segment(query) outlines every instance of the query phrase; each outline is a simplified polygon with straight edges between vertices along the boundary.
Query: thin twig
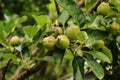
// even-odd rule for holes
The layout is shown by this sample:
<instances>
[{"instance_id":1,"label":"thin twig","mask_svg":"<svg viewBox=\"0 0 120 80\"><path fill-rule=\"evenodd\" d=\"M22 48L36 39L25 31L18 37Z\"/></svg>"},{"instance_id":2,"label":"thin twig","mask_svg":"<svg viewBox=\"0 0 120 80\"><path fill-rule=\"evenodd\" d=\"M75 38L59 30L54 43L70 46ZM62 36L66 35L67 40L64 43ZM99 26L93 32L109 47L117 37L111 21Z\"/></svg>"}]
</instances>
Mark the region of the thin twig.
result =
<instances>
[{"instance_id":1,"label":"thin twig","mask_svg":"<svg viewBox=\"0 0 120 80\"><path fill-rule=\"evenodd\" d=\"M21 67L18 68L15 73L10 79L11 80L23 80L33 74L39 71L39 70L43 70L43 69L47 64L48 63L44 61L42 62L40 61L31 68L27 70L25 70Z\"/></svg>"},{"instance_id":2,"label":"thin twig","mask_svg":"<svg viewBox=\"0 0 120 80\"><path fill-rule=\"evenodd\" d=\"M3 68L2 73L2 80L5 80L5 75L8 69L8 67L10 63L12 60L11 58L7 63L5 67Z\"/></svg>"},{"instance_id":3,"label":"thin twig","mask_svg":"<svg viewBox=\"0 0 120 80\"><path fill-rule=\"evenodd\" d=\"M25 70L24 69L24 68L20 66L21 67L18 67L14 74L13 74L9 80L24 80L26 78L39 71L43 71L47 66L47 62L45 61L39 61L31 67ZM54 51L50 51L45 55L51 56L52 55ZM50 53L52 54L49 54Z\"/></svg>"},{"instance_id":4,"label":"thin twig","mask_svg":"<svg viewBox=\"0 0 120 80\"><path fill-rule=\"evenodd\" d=\"M54 0L55 5L58 16L60 13L59 7L56 1L57 0Z\"/></svg>"},{"instance_id":5,"label":"thin twig","mask_svg":"<svg viewBox=\"0 0 120 80\"><path fill-rule=\"evenodd\" d=\"M104 2L108 2L110 0L98 0L92 7L86 14L91 13L92 13L96 10L100 3L104 1Z\"/></svg>"},{"instance_id":6,"label":"thin twig","mask_svg":"<svg viewBox=\"0 0 120 80\"><path fill-rule=\"evenodd\" d=\"M93 11L95 11L100 3L104 1L105 0L98 0L88 12L89 13L93 13Z\"/></svg>"},{"instance_id":7,"label":"thin twig","mask_svg":"<svg viewBox=\"0 0 120 80\"><path fill-rule=\"evenodd\" d=\"M68 78L73 77L73 75L74 74L70 73L68 74L67 74L57 79L58 80L64 80Z\"/></svg>"},{"instance_id":8,"label":"thin twig","mask_svg":"<svg viewBox=\"0 0 120 80\"><path fill-rule=\"evenodd\" d=\"M5 67L2 68L2 80L5 80L6 73L10 64L12 61L12 59L9 59ZM19 52L17 52L16 53L15 48L13 54L17 55Z\"/></svg>"},{"instance_id":9,"label":"thin twig","mask_svg":"<svg viewBox=\"0 0 120 80\"><path fill-rule=\"evenodd\" d=\"M2 80L2 72L0 70L0 80Z\"/></svg>"}]
</instances>

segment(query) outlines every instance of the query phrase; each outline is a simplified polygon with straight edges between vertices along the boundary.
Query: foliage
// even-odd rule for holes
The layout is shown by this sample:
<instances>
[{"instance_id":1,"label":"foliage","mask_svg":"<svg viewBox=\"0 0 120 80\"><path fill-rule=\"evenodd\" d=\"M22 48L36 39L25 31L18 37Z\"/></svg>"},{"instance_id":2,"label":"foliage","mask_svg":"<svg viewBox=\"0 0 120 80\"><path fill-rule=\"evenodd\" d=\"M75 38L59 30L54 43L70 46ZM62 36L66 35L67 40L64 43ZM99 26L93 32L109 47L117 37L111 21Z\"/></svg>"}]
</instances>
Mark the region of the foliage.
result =
<instances>
[{"instance_id":1,"label":"foliage","mask_svg":"<svg viewBox=\"0 0 120 80\"><path fill-rule=\"evenodd\" d=\"M1 11L2 15L6 14L5 19L0 21L0 79L7 80L41 80L39 79L46 80L66 80L72 78L76 80L94 80L98 79L111 80L119 80L120 78L120 39L120 1L116 0L59 0L51 0L49 4L49 0L38 0L34 1L28 0L21 0L15 1L8 0L8 1L2 0L0 4ZM109 4L111 12L105 15L97 12L97 7L103 2ZM32 26L31 23L23 24L29 20L29 14L35 22L34 21ZM12 40L18 45L12 45L11 40L15 36L17 36L18 41ZM71 26L77 26L78 29L76 31L68 30ZM49 10L49 14L43 15L42 13L38 14L42 9L44 13L48 13L45 11ZM61 34L56 34L56 27L59 27ZM70 38L71 35L77 38L73 39ZM55 7L58 12L58 17L56 14ZM13 4L18 3L17 7ZM9 2L11 5L5 5ZM49 37L55 38L51 40ZM103 6L99 9L104 8ZM69 35L70 33L74 34ZM80 3L83 1L81 5Z\"/></svg>"}]
</instances>

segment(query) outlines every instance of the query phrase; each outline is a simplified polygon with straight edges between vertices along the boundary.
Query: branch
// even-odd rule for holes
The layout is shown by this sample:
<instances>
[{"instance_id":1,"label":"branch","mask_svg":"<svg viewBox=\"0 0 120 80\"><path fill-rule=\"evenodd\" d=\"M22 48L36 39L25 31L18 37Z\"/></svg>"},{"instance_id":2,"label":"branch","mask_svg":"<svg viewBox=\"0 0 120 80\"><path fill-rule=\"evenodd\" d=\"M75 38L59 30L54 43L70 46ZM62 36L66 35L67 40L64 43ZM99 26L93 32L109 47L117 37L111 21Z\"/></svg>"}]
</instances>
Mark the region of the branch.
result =
<instances>
[{"instance_id":1,"label":"branch","mask_svg":"<svg viewBox=\"0 0 120 80\"><path fill-rule=\"evenodd\" d=\"M10 80L16 80L17 76L25 70L21 67L18 67L16 71L12 77L11 76Z\"/></svg>"},{"instance_id":2,"label":"branch","mask_svg":"<svg viewBox=\"0 0 120 80\"><path fill-rule=\"evenodd\" d=\"M68 78L73 77L73 73L68 73L70 74L67 74L57 79L58 80L66 80Z\"/></svg>"},{"instance_id":3,"label":"branch","mask_svg":"<svg viewBox=\"0 0 120 80\"><path fill-rule=\"evenodd\" d=\"M9 66L12 60L13 59L9 59L5 67L2 68L2 80L5 80L5 76ZM16 52L15 48L13 54L17 55L19 52Z\"/></svg>"},{"instance_id":4,"label":"branch","mask_svg":"<svg viewBox=\"0 0 120 80\"><path fill-rule=\"evenodd\" d=\"M42 62L40 61L31 68L27 70L25 70L21 67L19 67L15 73L10 79L11 80L23 80L28 77L37 72L41 70L43 70L44 67L47 66L47 62L43 61Z\"/></svg>"},{"instance_id":5,"label":"branch","mask_svg":"<svg viewBox=\"0 0 120 80\"><path fill-rule=\"evenodd\" d=\"M0 80L2 80L2 72L0 70Z\"/></svg>"},{"instance_id":6,"label":"branch","mask_svg":"<svg viewBox=\"0 0 120 80\"><path fill-rule=\"evenodd\" d=\"M30 67L26 69L23 67L18 67L18 68L11 78L8 80L23 80L28 77L39 71L41 71L42 75L43 74L43 70L47 67L47 63L49 62L46 61L38 61L38 62L31 67ZM45 55L51 56L52 55L54 51L47 51L49 52ZM37 51L34 52L36 55ZM39 49L37 49L38 50L39 52Z\"/></svg>"},{"instance_id":7,"label":"branch","mask_svg":"<svg viewBox=\"0 0 120 80\"><path fill-rule=\"evenodd\" d=\"M12 60L11 58L7 63L5 67L3 68L2 73L2 80L5 80L5 75L8 69L9 65Z\"/></svg>"},{"instance_id":8,"label":"branch","mask_svg":"<svg viewBox=\"0 0 120 80\"><path fill-rule=\"evenodd\" d=\"M55 5L58 16L60 13L59 7L56 1L57 0L54 0Z\"/></svg>"}]
</instances>

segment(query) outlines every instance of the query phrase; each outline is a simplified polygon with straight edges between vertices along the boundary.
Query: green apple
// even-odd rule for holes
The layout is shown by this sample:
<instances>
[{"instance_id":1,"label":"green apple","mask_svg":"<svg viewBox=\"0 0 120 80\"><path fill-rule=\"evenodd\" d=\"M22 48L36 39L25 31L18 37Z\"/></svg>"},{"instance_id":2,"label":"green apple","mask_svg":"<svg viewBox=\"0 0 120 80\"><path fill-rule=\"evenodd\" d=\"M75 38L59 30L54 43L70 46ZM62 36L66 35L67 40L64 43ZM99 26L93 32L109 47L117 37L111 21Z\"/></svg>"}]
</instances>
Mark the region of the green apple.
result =
<instances>
[{"instance_id":1,"label":"green apple","mask_svg":"<svg viewBox=\"0 0 120 80\"><path fill-rule=\"evenodd\" d=\"M66 28L66 35L67 35L69 39L73 40L77 40L77 35L80 31L80 29L78 25L72 25Z\"/></svg>"},{"instance_id":2,"label":"green apple","mask_svg":"<svg viewBox=\"0 0 120 80\"><path fill-rule=\"evenodd\" d=\"M55 37L51 36L49 36L44 38L43 39L43 46L48 49L53 49L56 43L56 41Z\"/></svg>"},{"instance_id":3,"label":"green apple","mask_svg":"<svg viewBox=\"0 0 120 80\"><path fill-rule=\"evenodd\" d=\"M61 27L55 27L55 34L58 35L62 35L63 33L63 31Z\"/></svg>"},{"instance_id":4,"label":"green apple","mask_svg":"<svg viewBox=\"0 0 120 80\"><path fill-rule=\"evenodd\" d=\"M70 42L67 36L65 35L61 35L57 36L57 37L56 41L57 39L56 44L56 46L60 49L65 49L69 47L70 43Z\"/></svg>"},{"instance_id":5,"label":"green apple","mask_svg":"<svg viewBox=\"0 0 120 80\"><path fill-rule=\"evenodd\" d=\"M108 30L111 34L115 34L120 32L120 25L116 22L114 21L111 26L110 26Z\"/></svg>"},{"instance_id":6,"label":"green apple","mask_svg":"<svg viewBox=\"0 0 120 80\"><path fill-rule=\"evenodd\" d=\"M16 46L20 44L20 38L17 36L13 36L10 40L9 42L12 46Z\"/></svg>"},{"instance_id":7,"label":"green apple","mask_svg":"<svg viewBox=\"0 0 120 80\"><path fill-rule=\"evenodd\" d=\"M108 15L111 11L109 3L105 2L102 2L97 8L97 13L107 16L105 15Z\"/></svg>"},{"instance_id":8,"label":"green apple","mask_svg":"<svg viewBox=\"0 0 120 80\"><path fill-rule=\"evenodd\" d=\"M93 46L95 49L99 49L105 46L105 44L103 40L96 40L93 45Z\"/></svg>"}]
</instances>

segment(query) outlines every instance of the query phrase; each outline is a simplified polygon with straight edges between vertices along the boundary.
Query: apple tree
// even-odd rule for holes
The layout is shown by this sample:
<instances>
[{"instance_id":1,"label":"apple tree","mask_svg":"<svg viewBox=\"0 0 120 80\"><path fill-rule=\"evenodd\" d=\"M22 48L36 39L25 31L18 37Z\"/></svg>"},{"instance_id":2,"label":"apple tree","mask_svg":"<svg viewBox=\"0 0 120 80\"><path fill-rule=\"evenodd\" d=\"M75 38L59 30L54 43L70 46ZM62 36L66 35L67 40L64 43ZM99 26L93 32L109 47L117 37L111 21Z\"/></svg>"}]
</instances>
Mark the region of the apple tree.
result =
<instances>
[{"instance_id":1,"label":"apple tree","mask_svg":"<svg viewBox=\"0 0 120 80\"><path fill-rule=\"evenodd\" d=\"M120 0L50 0L51 2L47 7L49 11L49 14L40 14L42 15L31 13L29 17L24 14L21 16L17 15L9 16L5 16L5 20L0 20L0 80L57 80L95 80L120 80ZM34 23L29 23L25 24L29 19L30 16L31 16Z\"/></svg>"}]
</instances>

